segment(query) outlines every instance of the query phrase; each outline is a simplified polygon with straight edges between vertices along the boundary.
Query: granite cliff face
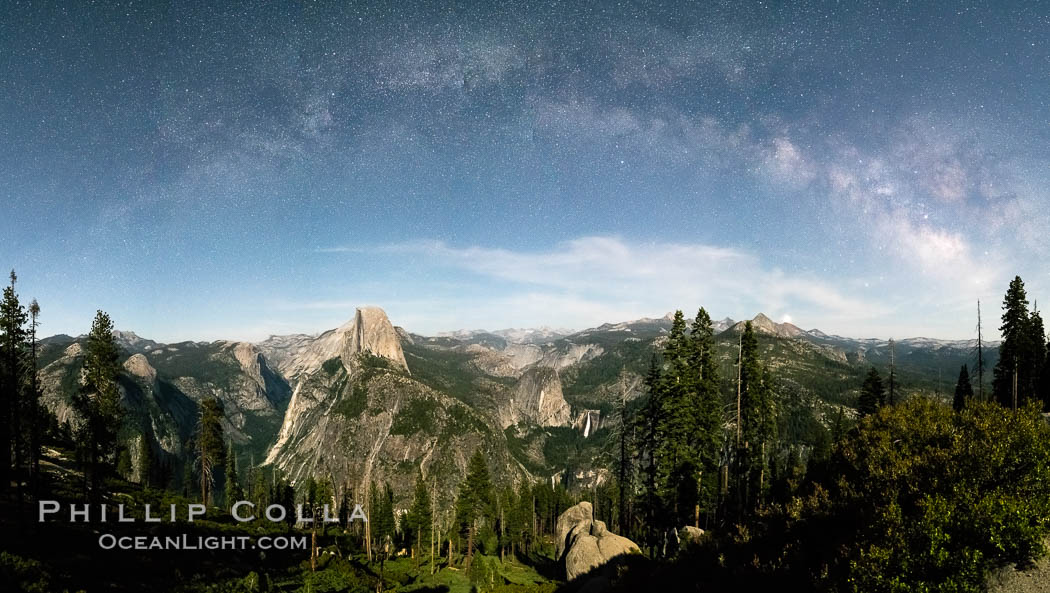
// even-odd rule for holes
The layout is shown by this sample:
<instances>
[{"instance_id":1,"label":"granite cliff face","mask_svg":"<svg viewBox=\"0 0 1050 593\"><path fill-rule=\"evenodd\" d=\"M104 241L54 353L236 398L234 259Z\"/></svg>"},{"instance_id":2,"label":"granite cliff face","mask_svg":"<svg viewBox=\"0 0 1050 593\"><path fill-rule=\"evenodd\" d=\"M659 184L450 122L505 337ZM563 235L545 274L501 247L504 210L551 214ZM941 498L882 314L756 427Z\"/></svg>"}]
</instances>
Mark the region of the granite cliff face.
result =
<instances>
[{"instance_id":1,"label":"granite cliff face","mask_svg":"<svg viewBox=\"0 0 1050 593\"><path fill-rule=\"evenodd\" d=\"M564 426L569 424L571 419L571 410L563 395L562 386L557 370L549 367L535 366L525 371L519 379L507 403L499 407L500 423L503 428L524 422L541 426Z\"/></svg>"},{"instance_id":2,"label":"granite cliff face","mask_svg":"<svg viewBox=\"0 0 1050 593\"><path fill-rule=\"evenodd\" d=\"M363 307L357 309L353 320L338 330L343 332L344 340L340 354L344 359L362 353L367 353L385 358L395 363L407 372L408 368L401 346L399 335L383 310L377 307Z\"/></svg>"},{"instance_id":3,"label":"granite cliff face","mask_svg":"<svg viewBox=\"0 0 1050 593\"><path fill-rule=\"evenodd\" d=\"M314 338L300 337L280 347L275 344L275 337L268 340L263 347L272 350L283 350L278 356L282 361L280 368L283 374L293 383L318 371L325 362L332 359L351 360L355 355L366 353L387 359L406 372L408 367L402 350L398 333L382 309L375 307L363 307L357 309L353 318L338 328L327 331Z\"/></svg>"},{"instance_id":4,"label":"granite cliff face","mask_svg":"<svg viewBox=\"0 0 1050 593\"><path fill-rule=\"evenodd\" d=\"M336 484L365 489L372 481L391 482L398 497L411 493L417 471L440 484L442 492L451 493L465 472L468 459L475 449L482 446L498 475L513 485L524 475L509 454L504 435L491 427L495 423L482 406L472 406L442 390L413 378L400 341L412 339L398 332L380 308L360 308L346 325L320 335L285 363L296 385L276 443L265 460L294 481L311 476L330 479Z\"/></svg>"},{"instance_id":5,"label":"granite cliff face","mask_svg":"<svg viewBox=\"0 0 1050 593\"><path fill-rule=\"evenodd\" d=\"M187 455L186 445L196 426L199 401L213 396L222 403L225 414L225 429L230 438L261 458L274 440L291 393L288 383L269 366L264 356L254 345L242 342L184 343L166 345L142 339L129 332L114 333L127 356L122 363L123 372L118 382L122 400L127 413L125 424L131 433L146 434L162 453L177 457ZM48 346L53 350L64 347L60 352L50 352L40 373L44 405L55 414L59 422L76 425L78 419L71 402L73 394L81 387L84 358L82 338L68 338L72 342ZM137 446L129 446L130 451L137 452Z\"/></svg>"}]
</instances>

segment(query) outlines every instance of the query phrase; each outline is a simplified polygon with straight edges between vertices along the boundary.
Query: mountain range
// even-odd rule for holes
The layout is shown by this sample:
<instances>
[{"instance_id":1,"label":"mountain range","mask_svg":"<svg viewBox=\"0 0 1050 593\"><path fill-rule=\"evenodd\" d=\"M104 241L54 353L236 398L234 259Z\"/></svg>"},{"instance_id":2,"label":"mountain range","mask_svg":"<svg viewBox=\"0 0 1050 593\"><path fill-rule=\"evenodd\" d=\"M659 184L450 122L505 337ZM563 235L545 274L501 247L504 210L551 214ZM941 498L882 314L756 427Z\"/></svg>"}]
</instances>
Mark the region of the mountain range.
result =
<instances>
[{"instance_id":1,"label":"mountain range","mask_svg":"<svg viewBox=\"0 0 1050 593\"><path fill-rule=\"evenodd\" d=\"M120 386L128 417L121 437L133 458L139 454L138 440L146 437L159 456L178 464L193 458L190 445L201 400L214 396L224 405L226 430L242 464L270 466L295 481L313 476L363 490L373 481L391 483L400 500L408 496L418 473L438 486L439 497L452 495L474 450L482 448L496 477L506 485L539 479L584 485L607 479L613 458L611 443L618 406L635 401L643 394L641 379L653 354L662 351L673 315L607 324L580 331L555 329L471 330L424 337L393 325L381 308L361 307L346 324L318 335L277 335L258 343L222 341L162 344L123 330L113 334L124 351ZM784 416L799 416L811 426L827 426L837 412L851 413L858 389L870 365L886 372L892 351L887 340L847 338L776 322L761 314L752 319L764 361L775 375ZM974 361L975 342L915 338L896 341L892 353L901 394L949 394L960 366ZM42 339L40 358L44 403L62 422L77 422L70 397L80 384L85 338L60 335ZM732 394L737 339L745 324L727 318L714 323L725 394ZM994 365L998 349L990 342L985 350L985 364Z\"/></svg>"}]
</instances>

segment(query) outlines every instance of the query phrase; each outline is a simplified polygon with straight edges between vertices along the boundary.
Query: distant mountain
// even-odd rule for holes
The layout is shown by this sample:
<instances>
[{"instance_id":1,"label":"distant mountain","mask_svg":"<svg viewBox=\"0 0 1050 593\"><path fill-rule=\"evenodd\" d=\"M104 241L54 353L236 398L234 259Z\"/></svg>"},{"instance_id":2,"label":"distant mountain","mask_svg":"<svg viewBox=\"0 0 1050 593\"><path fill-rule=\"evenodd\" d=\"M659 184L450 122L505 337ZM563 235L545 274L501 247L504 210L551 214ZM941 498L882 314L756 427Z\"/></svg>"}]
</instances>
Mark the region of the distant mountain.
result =
<instances>
[{"instance_id":1,"label":"distant mountain","mask_svg":"<svg viewBox=\"0 0 1050 593\"><path fill-rule=\"evenodd\" d=\"M758 313L751 321L754 331L764 334L777 336L783 338L795 338L810 335L791 323L776 323L762 313ZM742 321L733 324L722 331L733 333L743 332L746 322ZM728 319L724 321L732 321Z\"/></svg>"},{"instance_id":2,"label":"distant mountain","mask_svg":"<svg viewBox=\"0 0 1050 593\"><path fill-rule=\"evenodd\" d=\"M154 341L142 338L133 332L129 331L114 330L113 334L119 344L127 350L133 352L147 352L156 348L161 345Z\"/></svg>"},{"instance_id":3,"label":"distant mountain","mask_svg":"<svg viewBox=\"0 0 1050 593\"><path fill-rule=\"evenodd\" d=\"M537 328L512 328L490 331L480 329L474 330L461 330L437 333L437 337L447 337L459 340L475 341L487 337L498 337L509 343L524 344L539 344L549 342L568 335L572 334L574 330L544 326Z\"/></svg>"},{"instance_id":4,"label":"distant mountain","mask_svg":"<svg viewBox=\"0 0 1050 593\"><path fill-rule=\"evenodd\" d=\"M493 334L504 338L511 342L516 343L532 344L548 342L571 334L574 330L562 328L552 328L545 326L537 328L512 328L494 331Z\"/></svg>"},{"instance_id":5,"label":"distant mountain","mask_svg":"<svg viewBox=\"0 0 1050 593\"><path fill-rule=\"evenodd\" d=\"M713 330L717 333L719 333L728 329L737 323L732 319L728 317L723 319L712 323Z\"/></svg>"}]
</instances>

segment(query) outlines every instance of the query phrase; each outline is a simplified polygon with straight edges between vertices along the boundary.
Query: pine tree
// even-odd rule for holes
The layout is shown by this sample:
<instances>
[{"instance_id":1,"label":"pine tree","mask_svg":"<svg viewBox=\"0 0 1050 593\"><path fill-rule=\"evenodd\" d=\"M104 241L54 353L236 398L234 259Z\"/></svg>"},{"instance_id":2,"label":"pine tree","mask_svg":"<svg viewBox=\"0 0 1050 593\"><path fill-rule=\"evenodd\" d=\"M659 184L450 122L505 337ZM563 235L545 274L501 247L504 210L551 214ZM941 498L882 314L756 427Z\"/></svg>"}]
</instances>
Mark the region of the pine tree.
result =
<instances>
[{"instance_id":1,"label":"pine tree","mask_svg":"<svg viewBox=\"0 0 1050 593\"><path fill-rule=\"evenodd\" d=\"M1050 343L1046 344L1047 355L1044 361L1040 375L1038 390L1038 396L1044 404L1044 409L1050 407Z\"/></svg>"},{"instance_id":2,"label":"pine tree","mask_svg":"<svg viewBox=\"0 0 1050 593\"><path fill-rule=\"evenodd\" d=\"M521 520L520 531L521 535L520 550L523 554L528 554L531 548L532 543L536 537L536 522L535 518L536 502L533 486L527 482L523 482L520 488L519 497L519 515Z\"/></svg>"},{"instance_id":3,"label":"pine tree","mask_svg":"<svg viewBox=\"0 0 1050 593\"><path fill-rule=\"evenodd\" d=\"M670 511L669 515L663 516L663 523L678 524L680 516L691 514L696 498L696 481L697 465L692 444L697 416L696 410L695 383L690 368L690 342L686 334L686 323L682 313L679 309L674 315L672 325L664 352L665 370L662 377L663 382L654 451L654 458L657 474L657 495L662 502L660 506Z\"/></svg>"},{"instance_id":4,"label":"pine tree","mask_svg":"<svg viewBox=\"0 0 1050 593\"><path fill-rule=\"evenodd\" d=\"M119 446L116 458L116 472L122 479L131 480L132 468L131 456L127 447Z\"/></svg>"},{"instance_id":5,"label":"pine tree","mask_svg":"<svg viewBox=\"0 0 1050 593\"><path fill-rule=\"evenodd\" d=\"M632 445L631 432L629 426L627 406L626 371L622 369L620 377L620 384L621 398L617 411L619 421L618 426L618 442L619 446L618 457L617 485L618 489L618 518L617 527L619 532L624 533L624 527L628 513L629 502L631 494L634 471L633 462L633 457L630 450Z\"/></svg>"},{"instance_id":6,"label":"pine tree","mask_svg":"<svg viewBox=\"0 0 1050 593\"><path fill-rule=\"evenodd\" d=\"M6 489L10 481L12 452L16 460L15 467L16 473L20 468L22 455L21 422L22 416L25 340L24 326L27 318L26 312L20 303L15 288L17 277L13 269L10 274L10 284L4 288L0 309L0 382L0 489Z\"/></svg>"},{"instance_id":7,"label":"pine tree","mask_svg":"<svg viewBox=\"0 0 1050 593\"><path fill-rule=\"evenodd\" d=\"M884 404L884 389L881 377L875 367L871 367L865 378L860 394L858 402L858 416L862 418L876 413L880 407Z\"/></svg>"},{"instance_id":8,"label":"pine tree","mask_svg":"<svg viewBox=\"0 0 1050 593\"><path fill-rule=\"evenodd\" d=\"M264 508L270 504L270 494L266 474L261 468L253 465L250 470L250 499L256 506L256 508Z\"/></svg>"},{"instance_id":9,"label":"pine tree","mask_svg":"<svg viewBox=\"0 0 1050 593\"><path fill-rule=\"evenodd\" d=\"M38 374L37 331L39 323L40 306L34 298L29 305L28 312L30 317L29 332L30 353L26 366L26 372L28 380L25 401L30 428L28 441L29 447L30 469L33 485L33 490L38 493L40 468L39 464L41 455L44 425L49 420L49 414L40 404L41 390Z\"/></svg>"},{"instance_id":10,"label":"pine tree","mask_svg":"<svg viewBox=\"0 0 1050 593\"><path fill-rule=\"evenodd\" d=\"M237 464L237 458L236 453L232 439L229 442L226 457L226 486L227 504L231 505L244 498L244 493L240 483L240 479Z\"/></svg>"},{"instance_id":11,"label":"pine tree","mask_svg":"<svg viewBox=\"0 0 1050 593\"><path fill-rule=\"evenodd\" d=\"M1023 389L1022 393L1026 394L1028 399L1036 399L1045 404L1046 389L1043 384L1043 374L1047 357L1047 340L1045 327L1041 315L1034 305L1030 314L1024 342L1025 352L1022 357L1022 367L1024 375Z\"/></svg>"},{"instance_id":12,"label":"pine tree","mask_svg":"<svg viewBox=\"0 0 1050 593\"><path fill-rule=\"evenodd\" d=\"M85 350L84 371L84 384L73 400L75 409L82 419L77 440L85 467L85 477L90 477L90 490L92 498L96 501L100 498L102 481L110 458L115 449L117 433L123 421L124 414L117 382L121 369L119 364L120 350L113 336L113 322L107 314L98 310L89 333Z\"/></svg>"},{"instance_id":13,"label":"pine tree","mask_svg":"<svg viewBox=\"0 0 1050 593\"><path fill-rule=\"evenodd\" d=\"M639 418L641 422L640 431L642 436L641 449L645 458L644 511L647 538L650 546L654 545L656 519L661 513L659 502L658 480L658 471L656 453L660 437L659 429L662 419L662 401L664 384L661 374L660 366L655 353L651 357L649 369L644 381L647 393L647 400L644 411Z\"/></svg>"},{"instance_id":14,"label":"pine tree","mask_svg":"<svg viewBox=\"0 0 1050 593\"><path fill-rule=\"evenodd\" d=\"M492 488L488 468L480 447L474 454L468 463L467 474L459 489L459 493L456 503L456 522L459 527L459 533L466 537L466 563L468 567L473 557L473 553L477 543L478 530L482 523L489 515L493 501Z\"/></svg>"},{"instance_id":15,"label":"pine tree","mask_svg":"<svg viewBox=\"0 0 1050 593\"><path fill-rule=\"evenodd\" d=\"M339 498L339 502L337 516L339 521L339 525L345 528L349 528L350 524L349 521L351 514L351 508L352 498L350 492L350 488L348 483L344 482Z\"/></svg>"},{"instance_id":16,"label":"pine tree","mask_svg":"<svg viewBox=\"0 0 1050 593\"><path fill-rule=\"evenodd\" d=\"M738 452L739 466L739 499L742 505L741 510L753 509L760 504L769 481L767 477L769 456L775 429L775 420L770 387L759 357L758 342L752 324L749 320L740 339L740 374L742 438L742 450Z\"/></svg>"},{"instance_id":17,"label":"pine tree","mask_svg":"<svg viewBox=\"0 0 1050 593\"><path fill-rule=\"evenodd\" d=\"M1026 384L1023 367L1028 355L1026 346L1030 335L1028 301L1023 282L1019 276L1011 282L1003 302L1002 324L1000 328L1002 339L999 349L999 359L993 371L993 393L996 400L1005 407L1013 407L1022 402L1026 394L1020 392L1021 388ZM1015 382L1018 388L1015 394Z\"/></svg>"},{"instance_id":18,"label":"pine tree","mask_svg":"<svg viewBox=\"0 0 1050 593\"><path fill-rule=\"evenodd\" d=\"M378 533L382 507L381 497L376 482L372 481L369 486L367 503L369 520L365 523L366 533L366 550L369 557L369 562L372 562L372 556L373 542L375 538L379 537Z\"/></svg>"},{"instance_id":19,"label":"pine tree","mask_svg":"<svg viewBox=\"0 0 1050 593\"><path fill-rule=\"evenodd\" d=\"M381 499L380 514L379 520L381 529L384 536L392 539L396 535L397 525L394 510L394 497L393 490L389 482L385 482Z\"/></svg>"},{"instance_id":20,"label":"pine tree","mask_svg":"<svg viewBox=\"0 0 1050 593\"><path fill-rule=\"evenodd\" d=\"M977 324L977 329L978 335L976 348L977 362L978 389L977 392L980 401L985 401L985 388L984 373L985 369L983 349L983 330L982 325L980 301L978 299L977 304L977 313L978 317Z\"/></svg>"},{"instance_id":21,"label":"pine tree","mask_svg":"<svg viewBox=\"0 0 1050 593\"><path fill-rule=\"evenodd\" d=\"M889 339L889 368L886 403L891 406L896 405L897 401L897 397L896 393L897 389L895 366L895 343L893 339Z\"/></svg>"},{"instance_id":22,"label":"pine tree","mask_svg":"<svg viewBox=\"0 0 1050 593\"><path fill-rule=\"evenodd\" d=\"M202 504L210 504L214 502L214 491L221 478L221 470L225 461L224 438L222 424L224 413L221 403L216 398L208 398L201 402L199 413L195 447L197 458L198 477Z\"/></svg>"},{"instance_id":23,"label":"pine tree","mask_svg":"<svg viewBox=\"0 0 1050 593\"><path fill-rule=\"evenodd\" d=\"M324 506L329 505L328 516L331 517L336 510L334 506L336 502L336 498L335 487L332 478L326 477L318 481L316 487L314 504L315 514L319 519L314 521L314 526L320 528L322 536L327 535L328 523L324 521ZM236 500L243 496L243 491L238 482L235 487L229 484L227 488L228 491L227 496L228 500ZM231 477L227 476L228 485ZM232 498L235 494L238 498ZM231 467L228 461L227 466Z\"/></svg>"},{"instance_id":24,"label":"pine tree","mask_svg":"<svg viewBox=\"0 0 1050 593\"><path fill-rule=\"evenodd\" d=\"M694 511L694 525L699 527L700 504L705 505L705 512L714 512L722 435L721 430L721 400L719 390L718 364L714 344L714 332L710 316L704 308L700 308L691 328L691 362L694 384L694 404L692 412L695 429L691 440L697 472L697 491L699 495Z\"/></svg>"},{"instance_id":25,"label":"pine tree","mask_svg":"<svg viewBox=\"0 0 1050 593\"><path fill-rule=\"evenodd\" d=\"M953 408L958 412L962 410L973 397L974 393L970 379L968 369L966 365L962 365L955 390L953 401Z\"/></svg>"},{"instance_id":26,"label":"pine tree","mask_svg":"<svg viewBox=\"0 0 1050 593\"><path fill-rule=\"evenodd\" d=\"M152 478L154 470L153 450L150 438L148 432L144 430L139 442L138 467L139 480L142 486L149 488L152 484Z\"/></svg>"},{"instance_id":27,"label":"pine tree","mask_svg":"<svg viewBox=\"0 0 1050 593\"><path fill-rule=\"evenodd\" d=\"M417 473L413 502L408 513L405 517L405 533L408 545L415 550L414 557L418 559L422 553L424 543L429 543L431 536L432 515L430 495L421 473Z\"/></svg>"}]
</instances>

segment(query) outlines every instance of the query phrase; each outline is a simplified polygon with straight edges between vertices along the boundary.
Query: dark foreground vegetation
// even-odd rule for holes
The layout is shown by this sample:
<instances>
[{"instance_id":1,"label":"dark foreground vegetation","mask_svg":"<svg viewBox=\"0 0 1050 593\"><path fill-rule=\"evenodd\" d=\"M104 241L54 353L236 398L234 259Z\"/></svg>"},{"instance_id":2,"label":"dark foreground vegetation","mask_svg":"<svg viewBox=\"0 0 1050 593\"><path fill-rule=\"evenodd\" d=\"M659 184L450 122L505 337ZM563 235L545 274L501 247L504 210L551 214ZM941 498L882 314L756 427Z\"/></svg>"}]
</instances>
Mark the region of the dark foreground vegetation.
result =
<instances>
[{"instance_id":1,"label":"dark foreground vegetation","mask_svg":"<svg viewBox=\"0 0 1050 593\"><path fill-rule=\"evenodd\" d=\"M206 516L188 523L185 508L198 500L112 478L105 481L109 519L103 524L94 511L91 523L69 523L68 503L81 504L80 478L65 454L51 449L42 461L47 483L46 498L60 501L63 509L43 523L37 522L36 502L20 506L14 499L5 498L0 538L0 591L131 591L242 592L345 591L363 593L371 591L439 592L500 591L552 591L558 586L540 573L553 574L550 545L538 545L527 554L499 558L497 550L479 547L471 565L465 567L463 557L448 561L447 553L419 554L417 550L393 549L391 539L369 551L360 522L348 530L343 523L315 529L290 521L276 523L260 519L245 523L238 522L222 508L209 506ZM102 549L99 537L109 536L184 537L195 543L198 537L249 537L248 549L180 549L136 550ZM304 543L299 549L251 549L262 538L286 538ZM115 522L117 504L123 504L136 523ZM143 505L150 504L154 515L165 518L161 523L144 524ZM167 521L169 504L177 505L178 521Z\"/></svg>"},{"instance_id":2,"label":"dark foreground vegetation","mask_svg":"<svg viewBox=\"0 0 1050 593\"><path fill-rule=\"evenodd\" d=\"M653 590L681 591L778 590L855 591L984 591L987 571L1006 565L1026 565L1044 553L1044 541L1050 530L1050 427L1035 405L1013 411L992 403L976 402L957 413L947 403L915 398L863 419L836 445L828 459L815 461L792 487L794 494L766 506L728 532L718 532L681 551L676 558L650 568L645 579L660 585Z\"/></svg>"}]
</instances>

